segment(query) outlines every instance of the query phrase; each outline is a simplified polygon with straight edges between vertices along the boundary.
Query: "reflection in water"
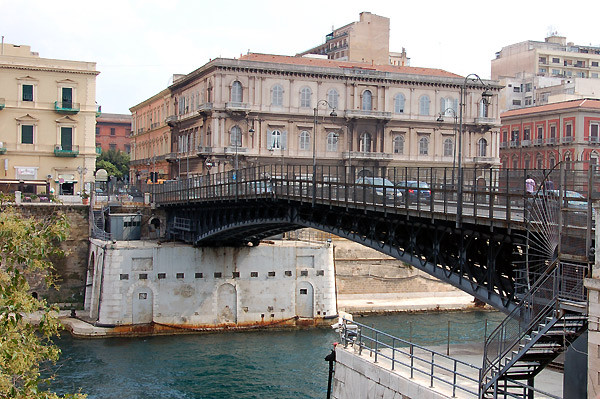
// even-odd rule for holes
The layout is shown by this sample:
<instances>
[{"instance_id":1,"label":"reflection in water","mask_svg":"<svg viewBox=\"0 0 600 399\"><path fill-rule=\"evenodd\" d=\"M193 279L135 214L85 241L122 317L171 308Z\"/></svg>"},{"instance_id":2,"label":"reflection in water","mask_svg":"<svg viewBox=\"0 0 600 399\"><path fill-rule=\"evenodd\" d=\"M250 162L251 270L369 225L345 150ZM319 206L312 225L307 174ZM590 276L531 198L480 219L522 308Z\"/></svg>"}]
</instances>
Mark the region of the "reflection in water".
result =
<instances>
[{"instance_id":1,"label":"reflection in water","mask_svg":"<svg viewBox=\"0 0 600 399\"><path fill-rule=\"evenodd\" d=\"M323 398L326 394L328 365L323 358L329 353L333 343L340 339L331 328L286 331L264 331L138 338L121 338L77 340L65 335L58 341L63 353L56 368L57 378L52 388L60 393L73 392L79 388L91 398L259 398L263 399L300 398ZM451 320L451 343L482 342L486 318L489 322L488 333L503 319L503 315L495 312L444 313L402 314L386 316L356 317L356 321L408 340L411 323L414 343L429 345L446 344L448 320Z\"/></svg>"}]
</instances>

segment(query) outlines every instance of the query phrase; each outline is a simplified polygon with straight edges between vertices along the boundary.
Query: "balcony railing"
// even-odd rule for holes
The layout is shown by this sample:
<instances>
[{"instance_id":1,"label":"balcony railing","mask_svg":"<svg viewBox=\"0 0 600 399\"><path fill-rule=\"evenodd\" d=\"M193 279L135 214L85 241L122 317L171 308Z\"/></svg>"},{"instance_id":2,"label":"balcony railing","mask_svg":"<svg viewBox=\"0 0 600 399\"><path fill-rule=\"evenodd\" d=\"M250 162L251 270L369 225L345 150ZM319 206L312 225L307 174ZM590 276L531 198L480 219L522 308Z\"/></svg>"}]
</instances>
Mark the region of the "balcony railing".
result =
<instances>
[{"instance_id":1,"label":"balcony railing","mask_svg":"<svg viewBox=\"0 0 600 399\"><path fill-rule=\"evenodd\" d=\"M77 145L64 146L60 144L56 144L54 148L54 152L55 156L60 157L75 157L79 155L79 146Z\"/></svg>"},{"instance_id":2,"label":"balcony railing","mask_svg":"<svg viewBox=\"0 0 600 399\"><path fill-rule=\"evenodd\" d=\"M392 115L391 112L378 111L368 110L346 110L344 115L348 118L355 118L378 119L391 119Z\"/></svg>"},{"instance_id":3,"label":"balcony railing","mask_svg":"<svg viewBox=\"0 0 600 399\"><path fill-rule=\"evenodd\" d=\"M488 164L499 163L499 159L494 157L474 157L473 160L474 163L479 164Z\"/></svg>"},{"instance_id":4,"label":"balcony railing","mask_svg":"<svg viewBox=\"0 0 600 399\"><path fill-rule=\"evenodd\" d=\"M600 143L599 137L597 136L590 136L589 138L589 142L592 143L596 143L594 144Z\"/></svg>"},{"instance_id":5,"label":"balcony railing","mask_svg":"<svg viewBox=\"0 0 600 399\"><path fill-rule=\"evenodd\" d=\"M248 151L248 148L239 146L237 148L237 152L235 146L224 147L224 153L227 154L235 154L236 152L239 153L244 153Z\"/></svg>"},{"instance_id":6,"label":"balcony railing","mask_svg":"<svg viewBox=\"0 0 600 399\"><path fill-rule=\"evenodd\" d=\"M552 137L551 138L547 138L546 141L546 145L552 145L556 144L556 138Z\"/></svg>"},{"instance_id":7,"label":"balcony railing","mask_svg":"<svg viewBox=\"0 0 600 399\"><path fill-rule=\"evenodd\" d=\"M79 112L80 110L80 105L81 104L70 101L55 101L55 111L62 114L75 114Z\"/></svg>"},{"instance_id":8,"label":"balcony railing","mask_svg":"<svg viewBox=\"0 0 600 399\"><path fill-rule=\"evenodd\" d=\"M248 103L238 102L226 102L225 106L226 110L231 111L248 111L250 110L250 106Z\"/></svg>"},{"instance_id":9,"label":"balcony railing","mask_svg":"<svg viewBox=\"0 0 600 399\"><path fill-rule=\"evenodd\" d=\"M4 109L5 107L5 100L4 98L0 98L0 110Z\"/></svg>"},{"instance_id":10,"label":"balcony railing","mask_svg":"<svg viewBox=\"0 0 600 399\"><path fill-rule=\"evenodd\" d=\"M198 113L203 114L209 114L212 110L213 106L212 103L208 102L209 103L204 103L199 105L197 111Z\"/></svg>"},{"instance_id":11,"label":"balcony railing","mask_svg":"<svg viewBox=\"0 0 600 399\"><path fill-rule=\"evenodd\" d=\"M500 148L503 149L507 148L508 147L508 143L506 142L500 142Z\"/></svg>"},{"instance_id":12,"label":"balcony railing","mask_svg":"<svg viewBox=\"0 0 600 399\"><path fill-rule=\"evenodd\" d=\"M496 124L496 120L494 118L486 117L478 117L474 119L475 124L486 125L494 125Z\"/></svg>"},{"instance_id":13,"label":"balcony railing","mask_svg":"<svg viewBox=\"0 0 600 399\"><path fill-rule=\"evenodd\" d=\"M543 143L543 139L541 138L537 138L539 139L535 139L533 143L535 147L536 146L541 146Z\"/></svg>"},{"instance_id":14,"label":"balcony railing","mask_svg":"<svg viewBox=\"0 0 600 399\"><path fill-rule=\"evenodd\" d=\"M213 150L212 147L206 146L198 146L197 153L200 154L212 154Z\"/></svg>"},{"instance_id":15,"label":"balcony railing","mask_svg":"<svg viewBox=\"0 0 600 399\"><path fill-rule=\"evenodd\" d=\"M531 145L531 141L529 140L522 140L521 144L523 148L524 147L529 147Z\"/></svg>"},{"instance_id":16,"label":"balcony railing","mask_svg":"<svg viewBox=\"0 0 600 399\"><path fill-rule=\"evenodd\" d=\"M562 138L561 137L561 142L564 143L572 143L573 141L573 136L567 136Z\"/></svg>"},{"instance_id":17,"label":"balcony railing","mask_svg":"<svg viewBox=\"0 0 600 399\"><path fill-rule=\"evenodd\" d=\"M341 156L345 159L353 159L360 160L358 159L367 160L393 160L393 154L388 153L370 152L343 152Z\"/></svg>"},{"instance_id":18,"label":"balcony railing","mask_svg":"<svg viewBox=\"0 0 600 399\"><path fill-rule=\"evenodd\" d=\"M510 148L517 148L519 144L519 142L517 141L511 141L510 144Z\"/></svg>"},{"instance_id":19,"label":"balcony railing","mask_svg":"<svg viewBox=\"0 0 600 399\"><path fill-rule=\"evenodd\" d=\"M169 125L169 126L173 126L174 123L177 122L178 118L177 115L170 115L165 119L165 123Z\"/></svg>"}]
</instances>

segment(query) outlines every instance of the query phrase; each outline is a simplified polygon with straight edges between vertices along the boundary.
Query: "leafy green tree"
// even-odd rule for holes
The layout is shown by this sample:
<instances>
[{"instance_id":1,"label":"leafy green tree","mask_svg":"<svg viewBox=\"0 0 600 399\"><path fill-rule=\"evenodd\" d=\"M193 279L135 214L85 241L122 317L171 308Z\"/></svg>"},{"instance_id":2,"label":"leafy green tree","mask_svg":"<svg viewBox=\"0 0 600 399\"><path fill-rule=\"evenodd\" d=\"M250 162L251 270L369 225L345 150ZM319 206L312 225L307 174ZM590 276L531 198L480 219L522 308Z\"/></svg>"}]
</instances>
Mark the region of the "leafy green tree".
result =
<instances>
[{"instance_id":1,"label":"leafy green tree","mask_svg":"<svg viewBox=\"0 0 600 399\"><path fill-rule=\"evenodd\" d=\"M54 399L61 397L50 391L48 385L51 378L41 378L40 367L58 359L61 351L50 341L58 332L61 326L57 316L57 309L52 307L43 299L34 298L30 293L29 280L40 280L49 285L53 284L51 258L64 255L57 245L67 237L68 222L64 214L56 213L46 218L26 218L10 206L5 206L1 200L0 207L0 398ZM65 398L85 398L82 394L64 395ZM31 315L37 315L40 321L34 323Z\"/></svg>"},{"instance_id":2,"label":"leafy green tree","mask_svg":"<svg viewBox=\"0 0 600 399\"><path fill-rule=\"evenodd\" d=\"M129 154L123 152L110 149L109 151L104 151L97 157L96 162L96 170L100 169L104 169L108 172L109 176L114 176L118 178L123 178L129 174L129 163L130 159Z\"/></svg>"}]
</instances>

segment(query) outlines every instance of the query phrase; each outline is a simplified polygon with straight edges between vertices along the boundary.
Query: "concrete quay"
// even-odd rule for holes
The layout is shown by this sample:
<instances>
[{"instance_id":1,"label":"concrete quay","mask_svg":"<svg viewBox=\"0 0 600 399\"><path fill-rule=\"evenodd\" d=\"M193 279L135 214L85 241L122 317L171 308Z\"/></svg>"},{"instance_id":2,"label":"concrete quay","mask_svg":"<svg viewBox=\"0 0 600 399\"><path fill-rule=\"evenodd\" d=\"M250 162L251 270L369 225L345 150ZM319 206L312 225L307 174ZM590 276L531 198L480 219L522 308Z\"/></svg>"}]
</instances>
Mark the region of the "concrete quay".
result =
<instances>
[{"instance_id":1,"label":"concrete quay","mask_svg":"<svg viewBox=\"0 0 600 399\"><path fill-rule=\"evenodd\" d=\"M446 311L468 310L476 307L473 297L460 291L451 291L447 292L416 292L394 293L349 294L338 294L337 301L338 310L355 315L378 314L386 313L407 312Z\"/></svg>"}]
</instances>

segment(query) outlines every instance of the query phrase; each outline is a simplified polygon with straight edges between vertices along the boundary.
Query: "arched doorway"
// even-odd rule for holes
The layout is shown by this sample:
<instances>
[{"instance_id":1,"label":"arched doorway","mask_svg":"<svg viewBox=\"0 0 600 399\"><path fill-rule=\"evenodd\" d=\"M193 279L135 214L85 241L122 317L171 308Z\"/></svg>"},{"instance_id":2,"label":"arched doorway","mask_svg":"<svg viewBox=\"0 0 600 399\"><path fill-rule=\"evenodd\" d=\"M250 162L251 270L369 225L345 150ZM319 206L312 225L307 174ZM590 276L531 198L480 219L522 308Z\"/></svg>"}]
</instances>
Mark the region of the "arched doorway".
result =
<instances>
[{"instance_id":1,"label":"arched doorway","mask_svg":"<svg viewBox=\"0 0 600 399\"><path fill-rule=\"evenodd\" d=\"M296 315L300 317L310 318L314 318L314 289L311 283L305 281L297 283L296 298Z\"/></svg>"},{"instance_id":2,"label":"arched doorway","mask_svg":"<svg viewBox=\"0 0 600 399\"><path fill-rule=\"evenodd\" d=\"M237 323L237 295L236 288L231 284L227 283L220 286L217 291L217 314L218 324Z\"/></svg>"},{"instance_id":3,"label":"arched doorway","mask_svg":"<svg viewBox=\"0 0 600 399\"><path fill-rule=\"evenodd\" d=\"M152 290L148 287L139 287L134 290L132 298L132 324L147 324L153 322L153 294Z\"/></svg>"}]
</instances>

